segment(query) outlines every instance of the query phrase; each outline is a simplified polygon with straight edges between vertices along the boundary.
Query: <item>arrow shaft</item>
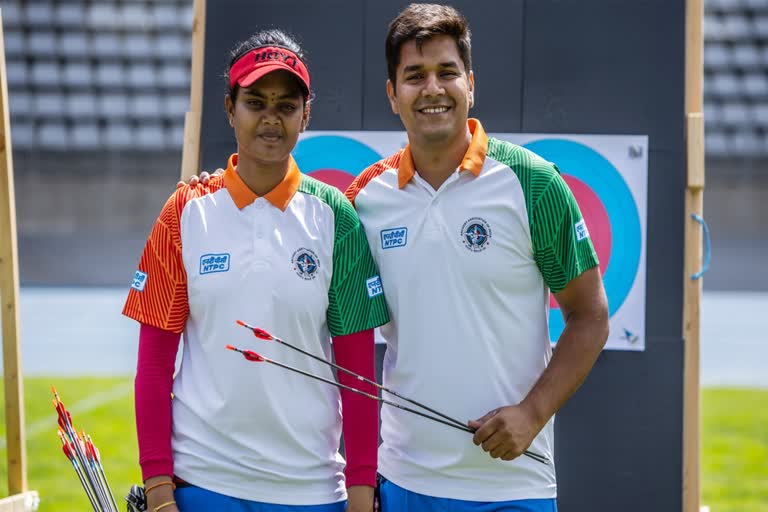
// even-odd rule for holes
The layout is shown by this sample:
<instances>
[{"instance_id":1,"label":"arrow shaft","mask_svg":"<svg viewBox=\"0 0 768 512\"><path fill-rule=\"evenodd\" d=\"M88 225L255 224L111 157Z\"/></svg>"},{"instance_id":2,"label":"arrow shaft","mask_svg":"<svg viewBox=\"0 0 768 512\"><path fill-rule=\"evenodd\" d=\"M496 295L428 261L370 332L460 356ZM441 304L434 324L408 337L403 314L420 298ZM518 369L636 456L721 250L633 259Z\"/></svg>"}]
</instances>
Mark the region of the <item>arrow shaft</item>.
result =
<instances>
[{"instance_id":1,"label":"arrow shaft","mask_svg":"<svg viewBox=\"0 0 768 512\"><path fill-rule=\"evenodd\" d=\"M374 400L406 411L466 432L472 433L475 432L468 427L451 423L399 404L384 399L376 395L370 394L352 387L344 385L332 380L323 378L291 366L266 358L263 361L308 377L361 395Z\"/></svg>"},{"instance_id":2,"label":"arrow shaft","mask_svg":"<svg viewBox=\"0 0 768 512\"><path fill-rule=\"evenodd\" d=\"M285 346L335 369L373 386L380 390L432 413L439 417L432 416L384 399L341 384L334 381L327 380L304 371L264 358L268 362L304 375L368 397L383 403L463 431L474 434L475 430L471 429L464 423L417 401L404 396L374 381L316 355L297 347L292 344L270 334L273 340ZM549 464L548 459L543 455L527 450L522 454L543 464ZM243 326L254 331L254 327L244 323Z\"/></svg>"},{"instance_id":3,"label":"arrow shaft","mask_svg":"<svg viewBox=\"0 0 768 512\"><path fill-rule=\"evenodd\" d=\"M76 459L72 459L71 462L83 488L85 491L90 502L92 506L96 512L102 512L97 502L95 497L93 496L92 492L78 466Z\"/></svg>"},{"instance_id":4,"label":"arrow shaft","mask_svg":"<svg viewBox=\"0 0 768 512\"><path fill-rule=\"evenodd\" d=\"M464 430L468 427L464 423L417 401L404 396L380 384L357 373L331 362L321 357L304 350L289 343L279 338L273 337L275 341L298 352L355 378L365 383L372 385L380 390L432 413L448 421ZM445 421L440 423L448 424Z\"/></svg>"},{"instance_id":5,"label":"arrow shaft","mask_svg":"<svg viewBox=\"0 0 768 512\"><path fill-rule=\"evenodd\" d=\"M313 359L351 376L380 390L432 413L464 429L466 424L413 399L404 396L376 382L348 369L326 360L326 359L304 350L280 338L270 335L274 341ZM244 323L245 327L255 331L256 328Z\"/></svg>"},{"instance_id":6,"label":"arrow shaft","mask_svg":"<svg viewBox=\"0 0 768 512\"><path fill-rule=\"evenodd\" d=\"M467 426L459 425L446 421L402 405L387 400L375 395L344 385L332 380L323 378L300 369L263 357L263 361L285 369L305 376L361 395L374 400L400 409L462 431L470 433L476 432ZM545 456L526 450L523 455L544 464L548 464L548 460Z\"/></svg>"}]
</instances>

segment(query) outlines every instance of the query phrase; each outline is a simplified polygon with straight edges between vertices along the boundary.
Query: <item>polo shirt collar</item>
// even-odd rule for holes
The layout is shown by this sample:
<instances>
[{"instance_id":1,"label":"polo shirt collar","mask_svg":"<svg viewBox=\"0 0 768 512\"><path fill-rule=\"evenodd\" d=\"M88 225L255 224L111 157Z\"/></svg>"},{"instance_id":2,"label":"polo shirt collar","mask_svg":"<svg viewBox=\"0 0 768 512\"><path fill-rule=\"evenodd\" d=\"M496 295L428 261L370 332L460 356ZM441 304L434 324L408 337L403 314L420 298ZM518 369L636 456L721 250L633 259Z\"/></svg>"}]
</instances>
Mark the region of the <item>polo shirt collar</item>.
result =
<instances>
[{"instance_id":1,"label":"polo shirt collar","mask_svg":"<svg viewBox=\"0 0 768 512\"><path fill-rule=\"evenodd\" d=\"M301 173L294 159L290 155L289 167L284 179L274 188L263 197L268 200L271 204L283 211L285 210L299 187L301 179ZM254 201L259 198L245 183L239 175L236 170L238 159L238 154L236 153L231 155L228 161L228 165L223 177L225 186L239 209L243 209Z\"/></svg>"},{"instance_id":2,"label":"polo shirt collar","mask_svg":"<svg viewBox=\"0 0 768 512\"><path fill-rule=\"evenodd\" d=\"M487 152L488 138L479 120L470 117L467 124L472 137L468 148L460 165L459 170L468 170L475 176L479 175L484 163ZM403 188L415 175L415 168L412 155L410 149L410 143L405 148L399 164L398 175L398 180L399 188Z\"/></svg>"}]
</instances>

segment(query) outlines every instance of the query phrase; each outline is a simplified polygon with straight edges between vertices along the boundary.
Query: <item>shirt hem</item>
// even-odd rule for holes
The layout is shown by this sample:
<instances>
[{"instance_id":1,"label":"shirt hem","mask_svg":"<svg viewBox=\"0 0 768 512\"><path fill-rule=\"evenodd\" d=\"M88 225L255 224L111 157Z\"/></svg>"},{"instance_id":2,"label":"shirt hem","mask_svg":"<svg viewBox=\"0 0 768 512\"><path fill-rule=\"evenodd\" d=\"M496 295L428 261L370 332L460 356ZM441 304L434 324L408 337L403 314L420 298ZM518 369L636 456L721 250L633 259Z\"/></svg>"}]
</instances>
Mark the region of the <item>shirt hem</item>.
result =
<instances>
[{"instance_id":1,"label":"shirt hem","mask_svg":"<svg viewBox=\"0 0 768 512\"><path fill-rule=\"evenodd\" d=\"M422 484L414 478L405 478L401 479L398 475L379 470L381 475L396 485L412 492L432 497L479 502L498 502L534 499L552 499L557 498L557 488L556 484L549 486L510 490L506 492L499 492L499 486L484 488L474 487L470 490L460 489L453 485L447 485L443 486L437 485Z\"/></svg>"},{"instance_id":2,"label":"shirt hem","mask_svg":"<svg viewBox=\"0 0 768 512\"><path fill-rule=\"evenodd\" d=\"M250 501L277 505L312 506L336 503L347 499L346 491L332 493L341 497L329 497L327 493L307 493L303 494L299 491L306 488L306 484L297 484L293 490L283 493L276 493L272 490L268 490L271 486L267 483L260 489L252 482L244 482L244 486L230 486L215 482L211 482L209 477L177 470L175 475L192 485L227 496Z\"/></svg>"}]
</instances>

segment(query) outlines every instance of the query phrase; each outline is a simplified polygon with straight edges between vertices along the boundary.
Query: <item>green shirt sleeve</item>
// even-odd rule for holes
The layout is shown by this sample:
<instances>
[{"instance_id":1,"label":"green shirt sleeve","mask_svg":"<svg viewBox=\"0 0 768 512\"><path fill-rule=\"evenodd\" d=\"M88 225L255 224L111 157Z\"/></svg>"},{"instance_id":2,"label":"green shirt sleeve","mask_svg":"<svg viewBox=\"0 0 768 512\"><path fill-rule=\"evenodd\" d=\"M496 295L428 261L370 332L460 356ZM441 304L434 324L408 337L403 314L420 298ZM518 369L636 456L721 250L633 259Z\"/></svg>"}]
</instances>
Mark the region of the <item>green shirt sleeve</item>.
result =
<instances>
[{"instance_id":1,"label":"green shirt sleeve","mask_svg":"<svg viewBox=\"0 0 768 512\"><path fill-rule=\"evenodd\" d=\"M560 292L571 280L599 263L587 227L574 196L554 164L548 164L549 169L544 169L538 165L533 179L539 182L534 187L539 193L532 197L531 234L535 259L546 283L552 292Z\"/></svg>"},{"instance_id":2,"label":"green shirt sleeve","mask_svg":"<svg viewBox=\"0 0 768 512\"><path fill-rule=\"evenodd\" d=\"M389 318L381 281L378 270L373 259L364 230L350 202L340 193L340 201L334 206L336 231L333 254L333 274L329 291L329 302L327 321L332 336L340 336L370 329L387 323Z\"/></svg>"}]
</instances>

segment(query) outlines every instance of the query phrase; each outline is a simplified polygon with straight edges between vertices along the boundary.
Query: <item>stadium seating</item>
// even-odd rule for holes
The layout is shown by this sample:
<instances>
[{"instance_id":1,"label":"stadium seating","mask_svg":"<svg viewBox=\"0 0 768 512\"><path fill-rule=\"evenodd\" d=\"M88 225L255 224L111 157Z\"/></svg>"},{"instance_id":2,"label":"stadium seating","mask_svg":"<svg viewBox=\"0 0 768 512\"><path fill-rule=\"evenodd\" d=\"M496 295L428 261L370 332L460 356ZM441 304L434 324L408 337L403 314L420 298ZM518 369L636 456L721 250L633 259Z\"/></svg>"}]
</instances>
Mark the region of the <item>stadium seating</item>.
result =
<instances>
[{"instance_id":1,"label":"stadium seating","mask_svg":"<svg viewBox=\"0 0 768 512\"><path fill-rule=\"evenodd\" d=\"M768 157L768 3L764 0L705 0L705 35L704 61L705 69L705 105L706 153L713 157L733 157L751 159Z\"/></svg>"},{"instance_id":2,"label":"stadium seating","mask_svg":"<svg viewBox=\"0 0 768 512\"><path fill-rule=\"evenodd\" d=\"M49 147L56 149L68 144L81 148L93 147L97 142L108 148L125 148L137 145L148 150L179 148L182 142L184 113L189 107L192 7L192 0L3 0L2 6L14 145L18 148ZM705 115L708 155L715 156L768 157L768 0L705 0Z\"/></svg>"},{"instance_id":3,"label":"stadium seating","mask_svg":"<svg viewBox=\"0 0 768 512\"><path fill-rule=\"evenodd\" d=\"M192 0L2 0L2 6L13 142L15 150L106 150L111 149L180 150L183 139L183 118L189 107L189 86L191 47Z\"/></svg>"}]
</instances>

